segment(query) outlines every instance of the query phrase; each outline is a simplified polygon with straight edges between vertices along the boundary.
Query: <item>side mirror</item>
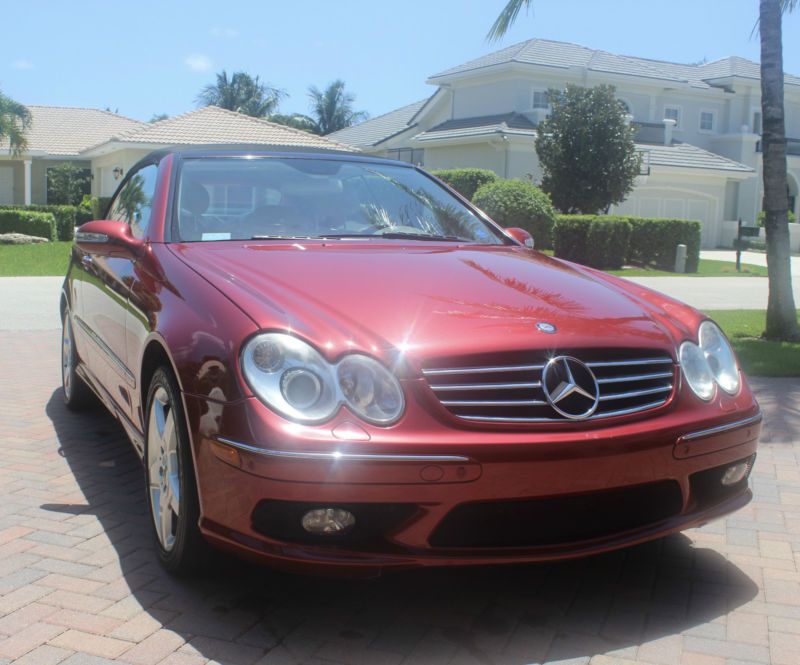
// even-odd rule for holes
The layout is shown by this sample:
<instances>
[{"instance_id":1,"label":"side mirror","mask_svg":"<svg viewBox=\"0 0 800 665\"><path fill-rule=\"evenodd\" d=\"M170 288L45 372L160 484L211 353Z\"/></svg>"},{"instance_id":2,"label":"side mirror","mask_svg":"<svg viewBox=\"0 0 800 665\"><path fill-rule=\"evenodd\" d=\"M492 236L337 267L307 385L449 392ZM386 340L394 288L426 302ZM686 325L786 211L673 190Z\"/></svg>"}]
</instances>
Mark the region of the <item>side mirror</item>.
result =
<instances>
[{"instance_id":1,"label":"side mirror","mask_svg":"<svg viewBox=\"0 0 800 665\"><path fill-rule=\"evenodd\" d=\"M75 232L75 245L84 252L104 256L119 256L134 259L138 257L140 251L144 244L141 240L134 238L129 225L123 222L107 220L89 221L81 226Z\"/></svg>"},{"instance_id":2,"label":"side mirror","mask_svg":"<svg viewBox=\"0 0 800 665\"><path fill-rule=\"evenodd\" d=\"M506 233L515 240L526 247L532 249L534 248L534 240L530 233L524 229L516 227L505 228Z\"/></svg>"}]
</instances>

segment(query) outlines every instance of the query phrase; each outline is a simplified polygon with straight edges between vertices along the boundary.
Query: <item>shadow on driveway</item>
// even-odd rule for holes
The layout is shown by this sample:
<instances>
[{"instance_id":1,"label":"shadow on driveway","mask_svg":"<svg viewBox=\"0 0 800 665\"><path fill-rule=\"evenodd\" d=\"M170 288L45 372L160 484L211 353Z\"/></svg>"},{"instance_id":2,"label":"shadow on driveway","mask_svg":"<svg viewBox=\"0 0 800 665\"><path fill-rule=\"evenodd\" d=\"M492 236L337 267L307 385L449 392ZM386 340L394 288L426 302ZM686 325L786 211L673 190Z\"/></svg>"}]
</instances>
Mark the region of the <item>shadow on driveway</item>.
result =
<instances>
[{"instance_id":1,"label":"shadow on driveway","mask_svg":"<svg viewBox=\"0 0 800 665\"><path fill-rule=\"evenodd\" d=\"M751 579L714 550L693 548L687 536L679 535L623 551L563 563L505 567L435 569L396 573L374 580L319 579L281 573L222 557L219 565L204 579L178 580L164 573L158 565L146 513L142 466L119 424L101 408L78 415L65 410L59 389L52 394L45 410L56 428L61 451L87 500L85 505L45 504L43 510L95 515L100 520L132 597L148 614L190 643L181 649L226 663L253 663L268 653L293 663L322 658L339 662L393 663L406 662L445 663L455 656L476 663L524 663L581 657L634 647L639 643L691 630L712 632L725 626L704 626L753 598L759 590ZM633 650L618 653L633 658Z\"/></svg>"}]
</instances>

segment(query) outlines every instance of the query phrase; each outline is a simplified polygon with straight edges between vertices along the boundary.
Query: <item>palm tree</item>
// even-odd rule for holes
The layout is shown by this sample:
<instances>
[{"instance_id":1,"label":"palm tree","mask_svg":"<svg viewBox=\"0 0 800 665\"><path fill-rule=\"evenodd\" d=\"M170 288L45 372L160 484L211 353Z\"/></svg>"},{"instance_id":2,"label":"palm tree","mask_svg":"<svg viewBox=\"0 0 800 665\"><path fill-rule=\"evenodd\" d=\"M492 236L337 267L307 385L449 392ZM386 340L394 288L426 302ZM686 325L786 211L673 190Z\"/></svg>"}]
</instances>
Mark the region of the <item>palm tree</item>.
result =
<instances>
[{"instance_id":1,"label":"palm tree","mask_svg":"<svg viewBox=\"0 0 800 665\"><path fill-rule=\"evenodd\" d=\"M760 0L759 23L761 50L761 84L763 175L765 223L769 288L765 337L774 340L800 340L800 335L792 287L791 274L788 217L786 142L784 112L784 82L782 48L782 13L796 8L800 0Z\"/></svg>"},{"instance_id":2,"label":"palm tree","mask_svg":"<svg viewBox=\"0 0 800 665\"><path fill-rule=\"evenodd\" d=\"M361 111L354 111L352 107L355 98L353 94L345 91L345 83L341 80L335 80L322 91L315 86L309 87L309 96L311 100L310 109L320 134L325 135L360 122L368 118L368 113Z\"/></svg>"},{"instance_id":3,"label":"palm tree","mask_svg":"<svg viewBox=\"0 0 800 665\"><path fill-rule=\"evenodd\" d=\"M286 95L285 91L261 82L258 76L254 77L243 71L234 72L229 79L226 70L224 70L216 75L216 82L208 85L198 95L197 102L202 105L209 106L214 106L256 117L265 117L276 111L280 102Z\"/></svg>"},{"instance_id":4,"label":"palm tree","mask_svg":"<svg viewBox=\"0 0 800 665\"><path fill-rule=\"evenodd\" d=\"M510 0L498 16L487 35L487 40L491 42L497 41L502 38L517 18L523 6L528 10L532 4L534 0Z\"/></svg>"},{"instance_id":5,"label":"palm tree","mask_svg":"<svg viewBox=\"0 0 800 665\"><path fill-rule=\"evenodd\" d=\"M0 140L9 139L9 153L16 157L27 148L27 141L25 137L25 132L30 126L32 122L30 111L23 105L13 100L0 92Z\"/></svg>"}]
</instances>

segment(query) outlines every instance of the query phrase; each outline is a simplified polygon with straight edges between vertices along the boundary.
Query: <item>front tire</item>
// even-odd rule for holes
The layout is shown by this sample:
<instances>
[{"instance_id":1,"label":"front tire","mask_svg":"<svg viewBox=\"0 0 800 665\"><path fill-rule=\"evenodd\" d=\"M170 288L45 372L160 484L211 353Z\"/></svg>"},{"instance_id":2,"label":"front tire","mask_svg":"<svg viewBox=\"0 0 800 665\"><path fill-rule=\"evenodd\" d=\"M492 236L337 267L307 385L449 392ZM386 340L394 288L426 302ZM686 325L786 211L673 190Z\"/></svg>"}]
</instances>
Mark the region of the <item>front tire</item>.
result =
<instances>
[{"instance_id":1,"label":"front tire","mask_svg":"<svg viewBox=\"0 0 800 665\"><path fill-rule=\"evenodd\" d=\"M148 391L145 440L145 471L148 506L160 562L169 573L176 575L189 575L200 571L207 558L208 546L199 530L199 503L186 422L177 382L169 368L161 367L154 374Z\"/></svg>"},{"instance_id":2,"label":"front tire","mask_svg":"<svg viewBox=\"0 0 800 665\"><path fill-rule=\"evenodd\" d=\"M65 405L71 410L76 411L84 410L92 406L96 403L94 396L85 382L77 373L78 357L75 346L73 329L69 310L65 310L62 328L61 359L62 379L62 390Z\"/></svg>"}]
</instances>

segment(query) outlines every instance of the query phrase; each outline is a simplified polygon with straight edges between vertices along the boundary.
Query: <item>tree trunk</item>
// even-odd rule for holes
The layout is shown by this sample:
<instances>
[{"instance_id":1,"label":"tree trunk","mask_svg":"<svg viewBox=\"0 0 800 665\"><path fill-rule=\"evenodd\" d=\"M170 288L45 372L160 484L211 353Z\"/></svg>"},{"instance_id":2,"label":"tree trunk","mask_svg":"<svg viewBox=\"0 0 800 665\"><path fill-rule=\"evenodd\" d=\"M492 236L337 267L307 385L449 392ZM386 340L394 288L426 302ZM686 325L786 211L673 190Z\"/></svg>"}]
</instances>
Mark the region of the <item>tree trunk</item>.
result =
<instances>
[{"instance_id":1,"label":"tree trunk","mask_svg":"<svg viewBox=\"0 0 800 665\"><path fill-rule=\"evenodd\" d=\"M788 218L786 147L784 112L784 83L782 49L782 13L780 0L760 0L760 13L759 26L761 47L762 135L764 201L769 289L765 337L774 340L796 340L800 338L791 280L790 248Z\"/></svg>"}]
</instances>

